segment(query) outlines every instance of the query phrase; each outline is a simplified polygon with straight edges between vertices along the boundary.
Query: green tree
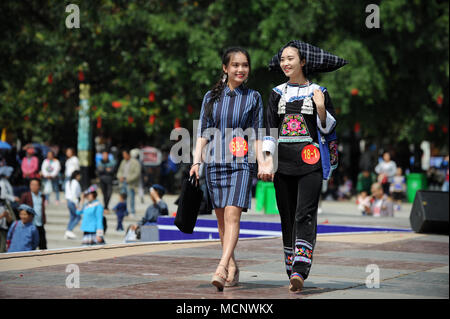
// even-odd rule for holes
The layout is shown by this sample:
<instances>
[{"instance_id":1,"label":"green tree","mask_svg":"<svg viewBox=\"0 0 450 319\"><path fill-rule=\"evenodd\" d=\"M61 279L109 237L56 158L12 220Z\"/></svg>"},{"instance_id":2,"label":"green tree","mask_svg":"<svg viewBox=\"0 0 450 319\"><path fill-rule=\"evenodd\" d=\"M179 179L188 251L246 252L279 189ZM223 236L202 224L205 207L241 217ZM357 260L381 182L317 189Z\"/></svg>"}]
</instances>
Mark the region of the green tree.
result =
<instances>
[{"instance_id":1,"label":"green tree","mask_svg":"<svg viewBox=\"0 0 450 319\"><path fill-rule=\"evenodd\" d=\"M368 29L365 25L367 3L359 1L300 1L251 0L245 1L155 1L121 1L104 0L100 1L71 1L80 7L80 29L68 29L65 25L65 3L50 1L7 1L0 4L3 25L0 31L0 57L3 71L0 75L0 126L15 132L24 140L40 139L62 144L75 144L79 82L91 84L91 114L94 126L96 119L101 118L101 131L120 138L124 131L140 132L144 141L167 135L178 120L179 125L190 128L193 120L198 117L203 96L218 79L221 70L220 58L223 48L237 44L248 49L252 59L252 71L249 86L258 90L266 101L271 88L285 80L284 75L268 72L267 65L271 57L289 40L301 39L347 59L350 63L336 72L316 75L311 79L327 87L339 114L339 134L360 123L362 137L382 137L391 142L406 140L412 143L426 139L448 146L448 134L441 131L448 123L448 35L448 1L390 0L376 1L380 9L380 29Z\"/></svg>"}]
</instances>

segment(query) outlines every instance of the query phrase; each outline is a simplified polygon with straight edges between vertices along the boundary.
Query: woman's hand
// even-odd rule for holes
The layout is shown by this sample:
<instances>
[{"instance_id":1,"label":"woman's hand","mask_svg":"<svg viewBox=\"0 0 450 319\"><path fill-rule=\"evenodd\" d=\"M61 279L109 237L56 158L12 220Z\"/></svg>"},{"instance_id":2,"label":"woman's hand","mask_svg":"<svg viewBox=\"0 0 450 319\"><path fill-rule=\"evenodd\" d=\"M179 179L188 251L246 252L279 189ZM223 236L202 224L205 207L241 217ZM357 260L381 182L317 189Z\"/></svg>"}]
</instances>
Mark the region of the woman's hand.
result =
<instances>
[{"instance_id":1,"label":"woman's hand","mask_svg":"<svg viewBox=\"0 0 450 319\"><path fill-rule=\"evenodd\" d=\"M192 166L189 173L189 176L192 176L194 173L197 179L199 179L199 164L196 164Z\"/></svg>"},{"instance_id":2,"label":"woman's hand","mask_svg":"<svg viewBox=\"0 0 450 319\"><path fill-rule=\"evenodd\" d=\"M267 156L265 159L258 162L258 172L257 176L259 180L260 179L264 181L273 181L274 174L273 173L273 160L272 156Z\"/></svg>"},{"instance_id":3,"label":"woman's hand","mask_svg":"<svg viewBox=\"0 0 450 319\"><path fill-rule=\"evenodd\" d=\"M323 92L319 89L315 89L314 92L313 99L317 107L324 107L325 103L325 98Z\"/></svg>"}]
</instances>

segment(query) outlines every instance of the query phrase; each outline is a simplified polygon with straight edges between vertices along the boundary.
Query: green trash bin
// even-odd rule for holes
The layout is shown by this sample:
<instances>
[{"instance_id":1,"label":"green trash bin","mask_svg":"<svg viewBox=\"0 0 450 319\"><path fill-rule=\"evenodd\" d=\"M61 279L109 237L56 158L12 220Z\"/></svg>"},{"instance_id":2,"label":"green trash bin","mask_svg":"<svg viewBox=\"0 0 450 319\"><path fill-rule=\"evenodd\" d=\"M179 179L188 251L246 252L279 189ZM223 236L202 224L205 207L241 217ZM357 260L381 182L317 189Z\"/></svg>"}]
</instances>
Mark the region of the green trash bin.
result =
<instances>
[{"instance_id":1,"label":"green trash bin","mask_svg":"<svg viewBox=\"0 0 450 319\"><path fill-rule=\"evenodd\" d=\"M277 206L275 189L273 183L271 182L267 182L267 184L265 187L265 214L278 214L279 212Z\"/></svg>"},{"instance_id":2,"label":"green trash bin","mask_svg":"<svg viewBox=\"0 0 450 319\"><path fill-rule=\"evenodd\" d=\"M407 175L407 199L409 203L413 202L417 191L420 190L425 190L427 187L427 182L425 174L419 173L412 173Z\"/></svg>"}]
</instances>

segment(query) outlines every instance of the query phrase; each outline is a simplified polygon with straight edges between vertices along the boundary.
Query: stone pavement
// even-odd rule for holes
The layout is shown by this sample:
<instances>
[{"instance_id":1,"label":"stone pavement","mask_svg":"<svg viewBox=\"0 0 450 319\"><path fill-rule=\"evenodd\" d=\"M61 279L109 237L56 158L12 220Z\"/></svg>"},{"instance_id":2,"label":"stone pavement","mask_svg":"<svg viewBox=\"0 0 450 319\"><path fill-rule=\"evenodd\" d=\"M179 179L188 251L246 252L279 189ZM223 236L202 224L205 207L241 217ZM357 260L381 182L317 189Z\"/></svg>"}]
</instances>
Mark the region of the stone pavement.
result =
<instances>
[{"instance_id":1,"label":"stone pavement","mask_svg":"<svg viewBox=\"0 0 450 319\"><path fill-rule=\"evenodd\" d=\"M241 271L240 285L218 293L209 282L220 257L220 243L216 241L204 241L177 243L153 243L123 244L67 250L10 254L0 255L0 298L139 298L196 299L294 299L298 298L377 299L402 299L449 298L449 279L448 236L407 233L373 233L349 235L320 235L317 242L312 270L301 294L288 293L288 281L284 269L280 238L242 239L237 245L236 255ZM76 264L79 270L79 289L67 288L66 283L73 270L66 272L68 264ZM365 283L368 276L375 275L374 268L366 268L374 263L379 271L379 288L368 288Z\"/></svg>"},{"instance_id":2,"label":"stone pavement","mask_svg":"<svg viewBox=\"0 0 450 319\"><path fill-rule=\"evenodd\" d=\"M394 218L375 218L363 216L358 212L356 204L352 201L345 202L325 201L322 203L323 213L318 216L318 223L324 223L338 225L353 225L410 228L409 219L411 204L407 203L404 204L401 211L396 213ZM69 213L64 200L58 206L52 201L46 210L47 220L45 227L47 235L47 246L49 249L70 248L79 247L81 243L82 233L80 229L80 224L75 228L74 233L79 237L74 240L67 240L63 238L64 234L69 218ZM108 227L104 240L109 244L114 244L123 243L125 232L116 232L117 219L113 211L106 215ZM144 216L146 208L152 203L149 195L145 195L142 200L136 195L136 216L127 216L124 221L125 230L128 225L137 223ZM252 204L252 209L242 215L242 220L280 222L279 215L267 215L262 211L258 212L254 210L256 203L254 198ZM164 198L168 205L170 214L176 212L177 207L174 203L178 195L166 195ZM110 204L110 208L114 207L118 200L118 195L114 192ZM201 215L202 219L208 218L215 219L215 215ZM61 198L64 198L63 193L61 193Z\"/></svg>"},{"instance_id":3,"label":"stone pavement","mask_svg":"<svg viewBox=\"0 0 450 319\"><path fill-rule=\"evenodd\" d=\"M123 234L115 232L115 218L114 214L107 215L109 227L106 239L109 244L101 247L80 247L79 241L61 240L67 221L66 206L50 204L47 229L50 250L8 254L0 254L0 299L13 298L111 298L224 299L357 299L449 299L449 237L444 235L430 235L407 232L333 235L319 235L310 275L301 294L288 293L288 280L284 268L281 237L273 237L258 239L240 239L236 251L236 257L241 270L240 286L218 292L209 282L220 258L220 243L216 240L203 240L187 242L121 244ZM409 228L410 204L404 204L402 210L393 218L374 218L361 216L353 202L327 202L323 203L323 214L319 215L317 222L334 225L355 225ZM241 217L245 220L279 221L279 215L268 215L250 210ZM71 282L72 270L66 271L69 264L75 264L79 270L80 288L67 288L66 281ZM138 201L136 218L129 217L125 224L137 221L142 217L150 200L147 196L142 203ZM367 278L375 277L379 273L379 288L367 288L366 283ZM177 211L173 202L177 196L165 197L170 212ZM215 218L211 214L201 218ZM117 201L113 196L112 205Z\"/></svg>"}]
</instances>

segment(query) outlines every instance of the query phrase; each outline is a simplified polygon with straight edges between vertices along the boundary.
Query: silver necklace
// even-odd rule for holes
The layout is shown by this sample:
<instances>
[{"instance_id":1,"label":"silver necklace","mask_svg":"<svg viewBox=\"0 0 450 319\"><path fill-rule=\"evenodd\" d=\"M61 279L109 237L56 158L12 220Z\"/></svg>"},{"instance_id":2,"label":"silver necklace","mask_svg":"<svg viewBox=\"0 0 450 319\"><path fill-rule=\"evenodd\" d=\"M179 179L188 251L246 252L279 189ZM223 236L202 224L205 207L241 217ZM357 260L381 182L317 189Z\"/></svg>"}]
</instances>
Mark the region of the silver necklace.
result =
<instances>
[{"instance_id":1,"label":"silver necklace","mask_svg":"<svg viewBox=\"0 0 450 319\"><path fill-rule=\"evenodd\" d=\"M285 114L286 112L286 102L285 95L287 94L287 90L288 82L286 82L284 86L280 100L278 104L278 114ZM297 91L297 96L299 96L300 86L299 84ZM309 85L309 80L307 80L304 85Z\"/></svg>"}]
</instances>

